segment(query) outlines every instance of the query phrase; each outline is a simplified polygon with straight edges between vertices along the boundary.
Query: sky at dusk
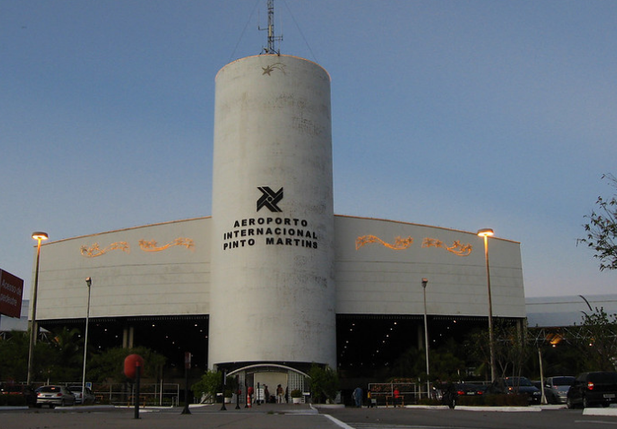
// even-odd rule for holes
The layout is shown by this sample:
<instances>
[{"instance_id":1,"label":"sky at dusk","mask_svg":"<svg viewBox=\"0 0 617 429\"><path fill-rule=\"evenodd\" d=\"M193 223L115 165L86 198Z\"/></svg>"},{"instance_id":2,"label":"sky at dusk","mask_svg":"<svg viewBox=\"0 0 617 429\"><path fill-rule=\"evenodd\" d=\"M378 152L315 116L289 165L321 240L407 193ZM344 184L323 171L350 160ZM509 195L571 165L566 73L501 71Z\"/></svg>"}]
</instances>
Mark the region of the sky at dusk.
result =
<instances>
[{"instance_id":1,"label":"sky at dusk","mask_svg":"<svg viewBox=\"0 0 617 429\"><path fill-rule=\"evenodd\" d=\"M498 237L521 242L526 297L615 293L617 272L600 271L590 249L576 243L598 196L611 197L615 191L601 175L617 172L617 1L594 1L276 0L275 31L283 36L280 52L316 61L331 74L335 214L388 219L472 231L490 226ZM47 231L51 241L136 226L211 215L214 76L229 61L260 53L266 42L267 9L265 0L40 0L0 1L0 268L24 279L28 298L35 247L32 231Z\"/></svg>"}]
</instances>

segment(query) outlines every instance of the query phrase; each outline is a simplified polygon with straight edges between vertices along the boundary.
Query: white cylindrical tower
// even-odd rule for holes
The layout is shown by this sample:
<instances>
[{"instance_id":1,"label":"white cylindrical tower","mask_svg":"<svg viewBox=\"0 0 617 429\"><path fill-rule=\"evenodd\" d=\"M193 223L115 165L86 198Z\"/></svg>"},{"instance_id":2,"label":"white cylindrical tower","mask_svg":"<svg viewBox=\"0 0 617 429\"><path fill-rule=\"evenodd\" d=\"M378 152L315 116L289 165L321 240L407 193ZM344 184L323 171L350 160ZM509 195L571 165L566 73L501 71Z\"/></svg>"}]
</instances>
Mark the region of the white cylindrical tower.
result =
<instances>
[{"instance_id":1,"label":"white cylindrical tower","mask_svg":"<svg viewBox=\"0 0 617 429\"><path fill-rule=\"evenodd\" d=\"M213 174L210 334L209 339L209 366L268 363L305 364L313 362L336 367L335 301L333 241L332 151L331 134L330 81L328 73L317 64L297 57L281 55L259 55L238 60L227 65L219 71L216 80Z\"/></svg>"}]
</instances>

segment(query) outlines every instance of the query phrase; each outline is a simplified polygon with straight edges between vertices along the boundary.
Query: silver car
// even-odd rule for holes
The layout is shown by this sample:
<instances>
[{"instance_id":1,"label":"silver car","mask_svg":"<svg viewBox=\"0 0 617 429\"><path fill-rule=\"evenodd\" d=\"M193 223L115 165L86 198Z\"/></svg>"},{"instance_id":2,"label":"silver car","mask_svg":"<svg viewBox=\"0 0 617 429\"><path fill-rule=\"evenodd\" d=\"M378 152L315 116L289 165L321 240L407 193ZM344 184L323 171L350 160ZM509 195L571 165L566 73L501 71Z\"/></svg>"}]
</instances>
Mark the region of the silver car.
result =
<instances>
[{"instance_id":1,"label":"silver car","mask_svg":"<svg viewBox=\"0 0 617 429\"><path fill-rule=\"evenodd\" d=\"M46 385L36 389L37 398L36 401L36 406L40 407L43 405L47 405L51 408L58 405L62 406L75 405L76 400L74 395L66 386L52 385Z\"/></svg>"},{"instance_id":2,"label":"silver car","mask_svg":"<svg viewBox=\"0 0 617 429\"><path fill-rule=\"evenodd\" d=\"M554 404L561 404L566 403L567 394L570 387L575 381L575 376L554 376L546 379L545 382L545 395L549 403Z\"/></svg>"},{"instance_id":3,"label":"silver car","mask_svg":"<svg viewBox=\"0 0 617 429\"><path fill-rule=\"evenodd\" d=\"M93 404L95 401L95 397L91 390L87 386L85 389L85 394L82 395L82 386L69 386L69 390L74 394L76 399L76 403L85 405L88 404Z\"/></svg>"}]
</instances>

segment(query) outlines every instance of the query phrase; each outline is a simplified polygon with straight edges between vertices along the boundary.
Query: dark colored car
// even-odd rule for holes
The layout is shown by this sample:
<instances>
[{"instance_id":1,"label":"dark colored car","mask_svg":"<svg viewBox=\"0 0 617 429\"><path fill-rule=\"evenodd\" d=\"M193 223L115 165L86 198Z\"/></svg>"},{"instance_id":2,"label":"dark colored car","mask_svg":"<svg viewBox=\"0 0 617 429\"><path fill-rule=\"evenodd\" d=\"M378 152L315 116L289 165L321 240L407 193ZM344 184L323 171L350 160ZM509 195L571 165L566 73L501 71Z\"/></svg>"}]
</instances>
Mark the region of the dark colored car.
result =
<instances>
[{"instance_id":1,"label":"dark colored car","mask_svg":"<svg viewBox=\"0 0 617 429\"><path fill-rule=\"evenodd\" d=\"M455 384L455 388L457 392L458 396L474 396L483 395L485 392L485 386L478 385L474 384L463 383Z\"/></svg>"},{"instance_id":2,"label":"dark colored car","mask_svg":"<svg viewBox=\"0 0 617 429\"><path fill-rule=\"evenodd\" d=\"M607 406L612 403L617 403L617 372L586 372L578 376L568 391L566 402L568 408L574 408L579 405L585 408L598 405Z\"/></svg>"},{"instance_id":3,"label":"dark colored car","mask_svg":"<svg viewBox=\"0 0 617 429\"><path fill-rule=\"evenodd\" d=\"M554 376L546 379L544 388L546 397L548 402L552 404L559 404L566 403L567 393L570 387L574 382L576 378L573 376Z\"/></svg>"},{"instance_id":4,"label":"dark colored car","mask_svg":"<svg viewBox=\"0 0 617 429\"><path fill-rule=\"evenodd\" d=\"M36 405L36 394L34 390L30 387L24 384L5 384L0 387L0 394L17 395L21 395L24 399L24 404L30 407Z\"/></svg>"},{"instance_id":5,"label":"dark colored car","mask_svg":"<svg viewBox=\"0 0 617 429\"><path fill-rule=\"evenodd\" d=\"M36 391L37 395L37 401L36 406L40 407L43 405L47 405L51 408L57 405L64 406L71 405L75 405L76 401L75 395L66 387L55 385L47 385L38 388Z\"/></svg>"},{"instance_id":6,"label":"dark colored car","mask_svg":"<svg viewBox=\"0 0 617 429\"><path fill-rule=\"evenodd\" d=\"M539 404L541 401L541 391L533 385L531 381L525 377L508 377L504 378L498 379L491 384L487 390L487 394L518 394L527 395L529 404Z\"/></svg>"}]
</instances>

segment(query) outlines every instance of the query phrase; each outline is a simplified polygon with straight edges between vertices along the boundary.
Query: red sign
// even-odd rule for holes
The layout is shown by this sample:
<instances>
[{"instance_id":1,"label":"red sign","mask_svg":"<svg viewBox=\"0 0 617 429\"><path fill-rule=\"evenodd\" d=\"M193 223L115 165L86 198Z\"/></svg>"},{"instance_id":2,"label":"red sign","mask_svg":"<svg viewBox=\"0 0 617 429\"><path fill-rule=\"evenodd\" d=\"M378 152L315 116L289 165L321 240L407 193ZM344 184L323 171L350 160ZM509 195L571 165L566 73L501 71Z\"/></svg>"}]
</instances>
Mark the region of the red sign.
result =
<instances>
[{"instance_id":1,"label":"red sign","mask_svg":"<svg viewBox=\"0 0 617 429\"><path fill-rule=\"evenodd\" d=\"M21 314L23 287L23 280L5 271L0 270L0 313L15 318L20 318Z\"/></svg>"}]
</instances>

